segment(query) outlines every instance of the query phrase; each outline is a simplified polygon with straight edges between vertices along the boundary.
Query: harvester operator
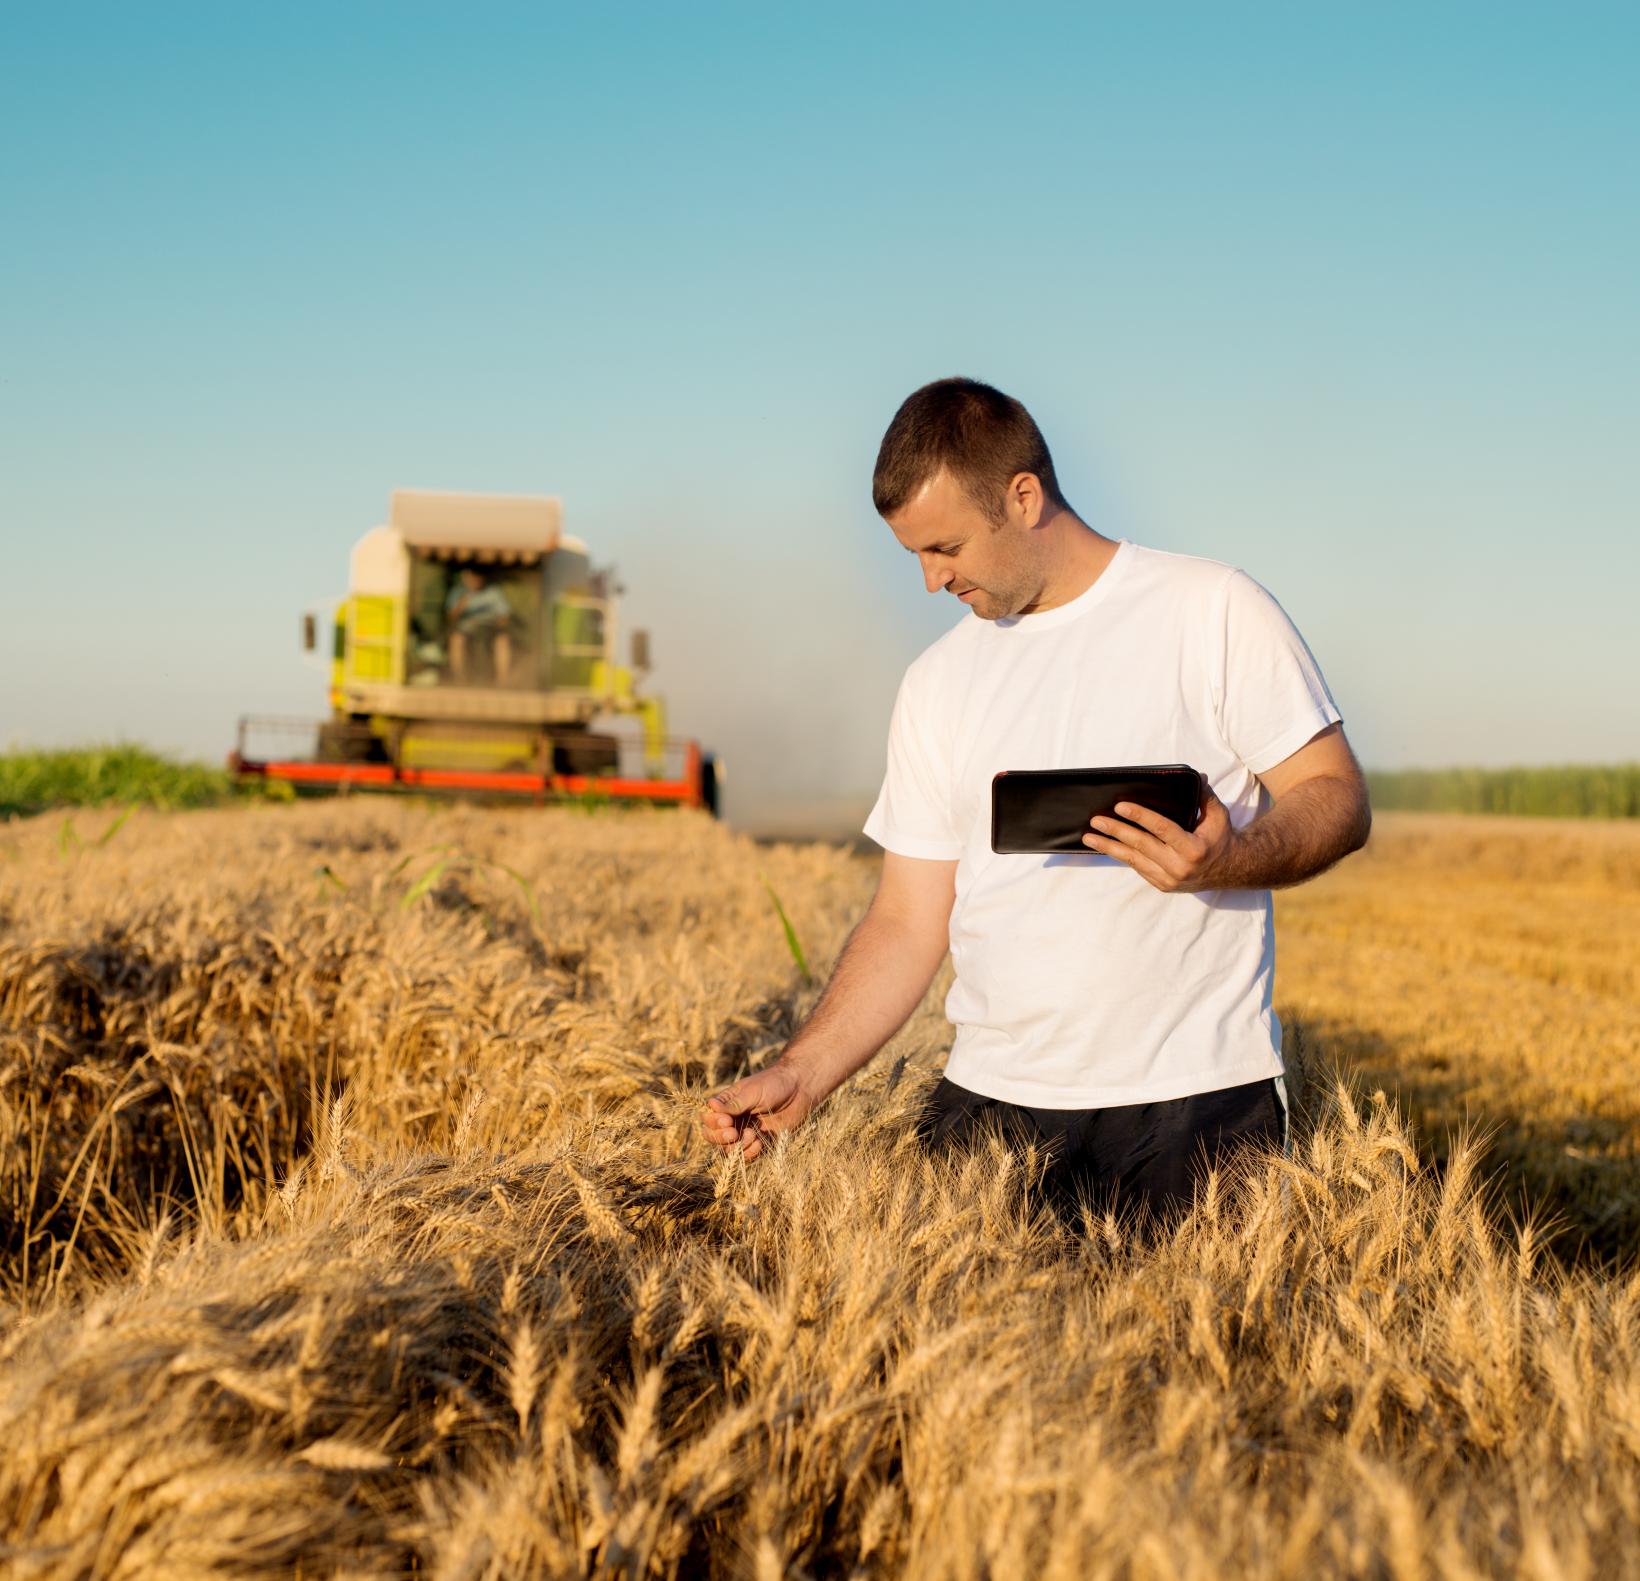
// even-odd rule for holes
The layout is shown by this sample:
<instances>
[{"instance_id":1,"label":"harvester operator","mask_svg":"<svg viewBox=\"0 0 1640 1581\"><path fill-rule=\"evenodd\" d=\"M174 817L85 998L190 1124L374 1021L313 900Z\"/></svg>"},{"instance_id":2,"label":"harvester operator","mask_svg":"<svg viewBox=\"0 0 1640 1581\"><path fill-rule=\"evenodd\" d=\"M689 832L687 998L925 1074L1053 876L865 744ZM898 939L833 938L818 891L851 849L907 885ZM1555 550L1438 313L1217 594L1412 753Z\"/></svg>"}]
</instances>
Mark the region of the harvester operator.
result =
<instances>
[{"instance_id":1,"label":"harvester operator","mask_svg":"<svg viewBox=\"0 0 1640 1581\"><path fill-rule=\"evenodd\" d=\"M1042 433L1021 403L978 381L946 378L919 389L900 406L882 441L873 479L874 503L902 547L916 556L928 591L956 596L970 612L907 668L892 711L883 786L864 829L885 851L876 895L844 946L820 1001L776 1061L711 1097L701 1122L709 1140L753 1159L870 1059L913 1013L950 948L956 975L944 1008L957 1030L947 1062L919 1117L918 1134L929 1149L967 1141L992 1127L1047 1154L1044 1190L1063 1211L1086 1199L1153 1214L1189 1206L1199 1168L1246 1143L1285 1144L1287 1117L1279 1023L1273 1011L1272 889L1308 880L1365 843L1371 823L1365 782L1312 652L1277 601L1240 568L1100 535L1065 502ZM996 855L990 845L990 782L1001 770L1184 762L1203 774L1202 809L1194 831L1131 802L1089 822L1082 854Z\"/></svg>"},{"instance_id":2,"label":"harvester operator","mask_svg":"<svg viewBox=\"0 0 1640 1581\"><path fill-rule=\"evenodd\" d=\"M511 667L511 608L502 590L486 580L482 572L468 566L461 570L447 597L446 614L450 624L449 647L453 678L460 684L471 680L471 643L489 641L495 685L507 685Z\"/></svg>"}]
</instances>

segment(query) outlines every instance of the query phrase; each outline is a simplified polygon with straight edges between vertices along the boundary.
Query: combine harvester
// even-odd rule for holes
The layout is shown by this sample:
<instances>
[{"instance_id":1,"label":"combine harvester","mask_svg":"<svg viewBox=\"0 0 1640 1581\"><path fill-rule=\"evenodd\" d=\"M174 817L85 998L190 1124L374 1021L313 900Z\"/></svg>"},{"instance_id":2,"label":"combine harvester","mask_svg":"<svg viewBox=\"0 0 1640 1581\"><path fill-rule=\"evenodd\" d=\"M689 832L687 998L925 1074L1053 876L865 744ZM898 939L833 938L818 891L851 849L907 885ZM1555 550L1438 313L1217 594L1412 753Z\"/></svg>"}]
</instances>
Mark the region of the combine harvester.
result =
<instances>
[{"instance_id":1,"label":"combine harvester","mask_svg":"<svg viewBox=\"0 0 1640 1581\"><path fill-rule=\"evenodd\" d=\"M404 491L393 493L388 523L365 534L352 550L348 596L332 612L331 717L324 722L242 717L229 766L237 775L288 782L304 793L372 789L535 800L570 798L673 804L718 811L719 764L694 741L668 738L662 700L638 695L635 680L650 668L647 632L632 633L630 669L615 663L618 592L609 569L594 569L584 543L562 532L562 507L556 498ZM310 611L303 619L304 647L316 650L321 616Z\"/></svg>"}]
</instances>

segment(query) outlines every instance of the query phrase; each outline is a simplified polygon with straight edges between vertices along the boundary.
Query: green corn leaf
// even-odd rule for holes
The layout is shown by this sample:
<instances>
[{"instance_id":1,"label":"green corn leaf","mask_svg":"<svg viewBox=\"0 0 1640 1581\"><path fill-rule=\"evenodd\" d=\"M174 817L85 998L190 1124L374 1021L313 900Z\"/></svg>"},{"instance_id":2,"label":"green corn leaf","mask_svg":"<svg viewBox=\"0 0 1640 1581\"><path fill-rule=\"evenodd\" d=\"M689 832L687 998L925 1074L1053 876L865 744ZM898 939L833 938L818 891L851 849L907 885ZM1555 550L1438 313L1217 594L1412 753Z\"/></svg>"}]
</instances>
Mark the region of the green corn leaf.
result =
<instances>
[{"instance_id":1,"label":"green corn leaf","mask_svg":"<svg viewBox=\"0 0 1640 1581\"><path fill-rule=\"evenodd\" d=\"M408 866L419 858L453 850L454 846L452 841L425 848L417 849L406 854L389 870L388 878L397 878Z\"/></svg>"},{"instance_id":2,"label":"green corn leaf","mask_svg":"<svg viewBox=\"0 0 1640 1581\"><path fill-rule=\"evenodd\" d=\"M115 836L135 811L135 806L126 806L94 842L99 847L106 846Z\"/></svg>"},{"instance_id":3,"label":"green corn leaf","mask_svg":"<svg viewBox=\"0 0 1640 1581\"><path fill-rule=\"evenodd\" d=\"M429 891L455 859L453 856L444 856L419 877L400 902L400 910L406 910Z\"/></svg>"},{"instance_id":4,"label":"green corn leaf","mask_svg":"<svg viewBox=\"0 0 1640 1581\"><path fill-rule=\"evenodd\" d=\"M522 873L503 863L492 864L512 879L519 886L531 916L538 930L544 932L544 923L535 892L531 883Z\"/></svg>"},{"instance_id":5,"label":"green corn leaf","mask_svg":"<svg viewBox=\"0 0 1640 1581\"><path fill-rule=\"evenodd\" d=\"M797 934L777 894L765 875L760 872L759 876L769 894L783 928L788 949L806 986L812 986L813 979Z\"/></svg>"}]
</instances>

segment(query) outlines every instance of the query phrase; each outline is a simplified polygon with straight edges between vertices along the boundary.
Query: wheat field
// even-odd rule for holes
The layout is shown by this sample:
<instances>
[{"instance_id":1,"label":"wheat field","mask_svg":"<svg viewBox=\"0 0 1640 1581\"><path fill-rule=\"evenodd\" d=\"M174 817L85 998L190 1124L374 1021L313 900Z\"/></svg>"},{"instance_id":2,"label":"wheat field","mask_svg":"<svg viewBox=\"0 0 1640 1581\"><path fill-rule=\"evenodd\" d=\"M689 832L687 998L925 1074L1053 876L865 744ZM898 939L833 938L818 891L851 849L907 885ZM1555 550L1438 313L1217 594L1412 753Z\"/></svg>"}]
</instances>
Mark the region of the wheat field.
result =
<instances>
[{"instance_id":1,"label":"wheat field","mask_svg":"<svg viewBox=\"0 0 1640 1581\"><path fill-rule=\"evenodd\" d=\"M898 1039L808 1125L754 1164L708 1155L695 1116L714 1085L770 1057L811 1002L769 898L774 888L820 981L875 883L874 862L829 845L759 846L704 818L663 812L505 811L357 801L180 813L38 818L0 828L0 1572L9 1577L911 1576L916 1577L1600 1577L1640 1570L1640 1285L1629 1258L1640 1213L1633 1145L1640 842L1632 828L1382 816L1368 849L1322 880L1278 896L1278 1005L1302 1088L1294 1148L1212 1181L1188 1220L1142 1244L1108 1221L1068 1229L1039 1207L1028 1156L921 1157L907 1126L947 1047L942 978Z\"/></svg>"}]
</instances>

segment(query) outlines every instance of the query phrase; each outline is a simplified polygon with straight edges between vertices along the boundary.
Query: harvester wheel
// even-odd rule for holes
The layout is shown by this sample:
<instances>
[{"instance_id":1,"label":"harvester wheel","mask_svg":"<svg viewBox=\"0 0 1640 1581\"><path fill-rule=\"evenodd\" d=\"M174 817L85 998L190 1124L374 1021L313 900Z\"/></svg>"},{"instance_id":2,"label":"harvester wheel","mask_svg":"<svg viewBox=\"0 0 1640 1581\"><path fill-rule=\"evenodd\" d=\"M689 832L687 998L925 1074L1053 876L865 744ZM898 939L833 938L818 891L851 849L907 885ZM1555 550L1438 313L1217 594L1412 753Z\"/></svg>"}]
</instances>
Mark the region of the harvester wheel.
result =
<instances>
[{"instance_id":1,"label":"harvester wheel","mask_svg":"<svg viewBox=\"0 0 1640 1581\"><path fill-rule=\"evenodd\" d=\"M577 775L597 775L617 772L620 763L619 742L613 737L587 733L555 741L553 745L553 769L555 773Z\"/></svg>"},{"instance_id":2,"label":"harvester wheel","mask_svg":"<svg viewBox=\"0 0 1640 1581\"><path fill-rule=\"evenodd\" d=\"M330 763L355 763L384 762L388 760L385 745L371 729L367 721L348 718L328 720L321 724L318 736L318 760Z\"/></svg>"},{"instance_id":3,"label":"harvester wheel","mask_svg":"<svg viewBox=\"0 0 1640 1581\"><path fill-rule=\"evenodd\" d=\"M720 816L720 776L718 760L714 754L703 754L700 765L700 790L702 806L714 819Z\"/></svg>"}]
</instances>

